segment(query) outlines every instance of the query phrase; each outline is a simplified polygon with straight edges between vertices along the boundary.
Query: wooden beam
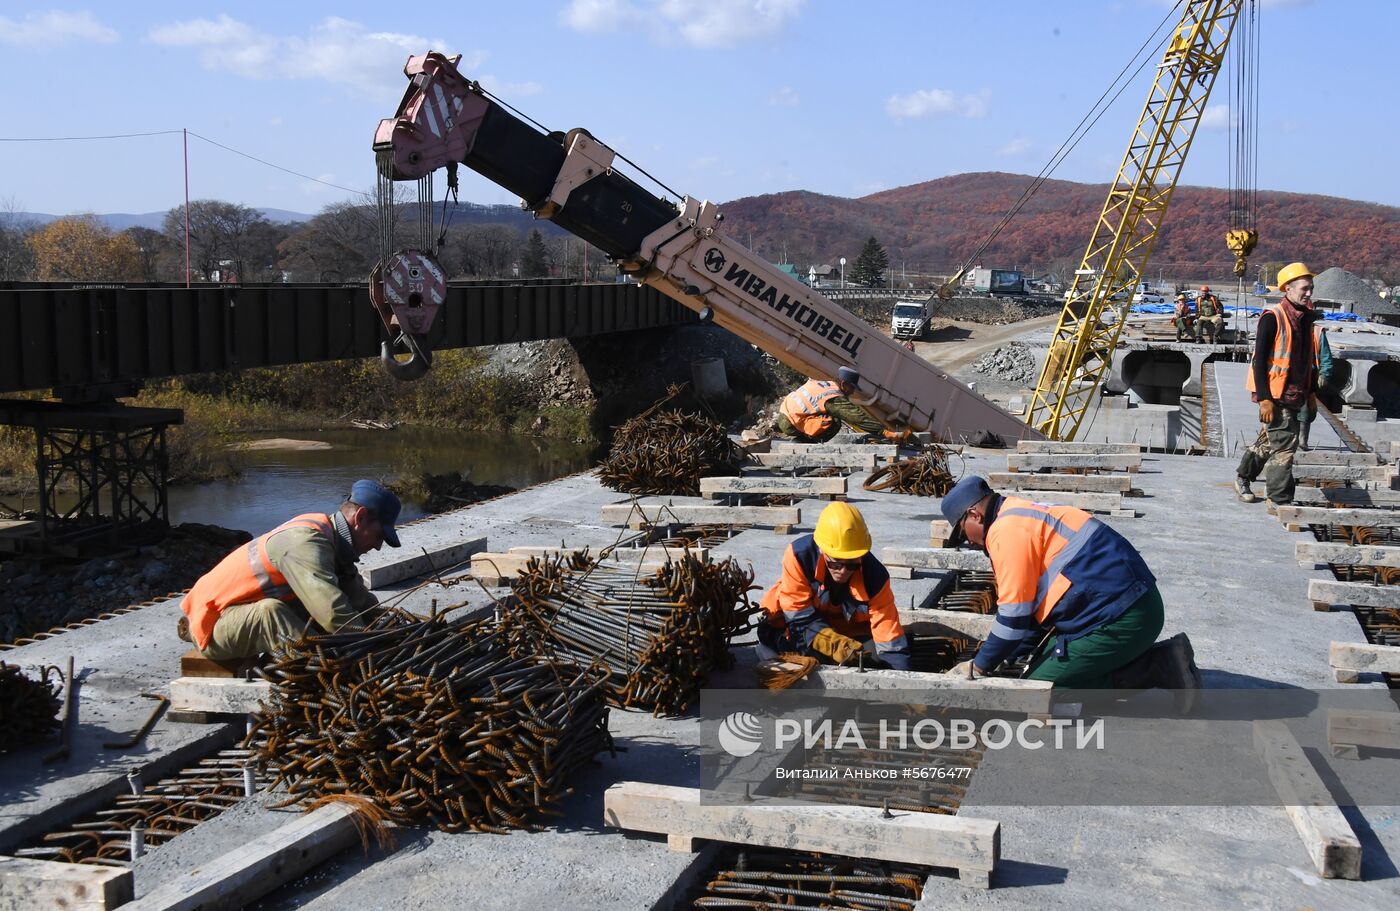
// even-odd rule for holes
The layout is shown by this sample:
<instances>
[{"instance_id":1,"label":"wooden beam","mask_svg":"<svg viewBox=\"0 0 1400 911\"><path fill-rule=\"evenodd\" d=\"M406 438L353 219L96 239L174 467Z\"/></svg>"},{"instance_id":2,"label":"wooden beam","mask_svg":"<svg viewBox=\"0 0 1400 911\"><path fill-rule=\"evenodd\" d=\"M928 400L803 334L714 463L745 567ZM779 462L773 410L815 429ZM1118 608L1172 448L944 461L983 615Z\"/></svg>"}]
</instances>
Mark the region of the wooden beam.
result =
<instances>
[{"instance_id":1,"label":"wooden beam","mask_svg":"<svg viewBox=\"0 0 1400 911\"><path fill-rule=\"evenodd\" d=\"M936 624L955 632L982 640L987 638L995 622L995 616L990 614L978 614L967 611L954 611L925 608L897 609L902 626L908 631L920 632L921 628Z\"/></svg>"},{"instance_id":2,"label":"wooden beam","mask_svg":"<svg viewBox=\"0 0 1400 911\"><path fill-rule=\"evenodd\" d=\"M128 907L134 893L133 873L129 870L111 867L12 857L0 856L0 911L26 911L30 909L68 909L72 911L108 911L119 906Z\"/></svg>"},{"instance_id":3,"label":"wooden beam","mask_svg":"<svg viewBox=\"0 0 1400 911\"><path fill-rule=\"evenodd\" d=\"M1358 748L1365 748L1400 751L1400 714L1393 711L1387 712L1337 709L1329 708L1327 714L1328 742L1336 758L1359 759Z\"/></svg>"},{"instance_id":4,"label":"wooden beam","mask_svg":"<svg viewBox=\"0 0 1400 911\"><path fill-rule=\"evenodd\" d=\"M1328 564L1356 566L1393 567L1400 568L1400 546L1354 545L1341 543L1298 541L1295 545L1295 558L1301 564Z\"/></svg>"},{"instance_id":5,"label":"wooden beam","mask_svg":"<svg viewBox=\"0 0 1400 911\"><path fill-rule=\"evenodd\" d=\"M1017 444L1017 453L1021 454L1090 455L1109 455L1142 454L1143 444L1131 443L1050 441L1046 440L1020 440Z\"/></svg>"},{"instance_id":6,"label":"wooden beam","mask_svg":"<svg viewBox=\"0 0 1400 911\"><path fill-rule=\"evenodd\" d=\"M652 524L672 523L733 525L746 524L765 526L796 525L801 523L801 511L799 507L782 507L697 505L635 504L623 503L602 506L602 521L606 524L627 524L641 522Z\"/></svg>"},{"instance_id":7,"label":"wooden beam","mask_svg":"<svg viewBox=\"0 0 1400 911\"><path fill-rule=\"evenodd\" d=\"M259 702L271 703L271 684L265 680L245 680L197 677L181 677L170 682L171 712L222 714L245 714L260 711Z\"/></svg>"},{"instance_id":8,"label":"wooden beam","mask_svg":"<svg viewBox=\"0 0 1400 911\"><path fill-rule=\"evenodd\" d=\"M1385 488L1390 487L1395 478L1395 470L1393 466L1366 467L1345 465L1302 465L1294 463L1292 473L1295 479L1315 481L1346 481L1378 484Z\"/></svg>"},{"instance_id":9,"label":"wooden beam","mask_svg":"<svg viewBox=\"0 0 1400 911\"><path fill-rule=\"evenodd\" d=\"M1322 488L1307 486L1297 486L1294 493L1294 504L1308 506L1330 506L1385 508L1400 508L1400 491L1349 487Z\"/></svg>"},{"instance_id":10,"label":"wooden beam","mask_svg":"<svg viewBox=\"0 0 1400 911\"><path fill-rule=\"evenodd\" d=\"M868 444L855 443L839 444L832 443L820 444L806 444L788 441L774 442L771 453L815 453L838 454L869 454L888 459L895 459L898 454L898 447L893 444L872 443Z\"/></svg>"},{"instance_id":11,"label":"wooden beam","mask_svg":"<svg viewBox=\"0 0 1400 911\"><path fill-rule=\"evenodd\" d=\"M1360 879L1362 852L1360 842L1296 740L1283 721L1257 720L1253 724L1254 742L1282 804L1292 821L1319 874L1327 878Z\"/></svg>"},{"instance_id":12,"label":"wooden beam","mask_svg":"<svg viewBox=\"0 0 1400 911\"><path fill-rule=\"evenodd\" d=\"M234 849L180 877L155 888L136 901L122 906L123 911L218 911L241 908L282 885L301 876L331 857L359 841L353 810L343 803L331 803L304 814L272 831Z\"/></svg>"},{"instance_id":13,"label":"wooden beam","mask_svg":"<svg viewBox=\"0 0 1400 911\"><path fill-rule=\"evenodd\" d=\"M1128 493L1132 488L1132 477L1128 475L1089 475L1007 472L988 474L986 479L991 487L998 490L1010 490L1033 489L1045 491L1059 491L1117 493Z\"/></svg>"},{"instance_id":14,"label":"wooden beam","mask_svg":"<svg viewBox=\"0 0 1400 911\"><path fill-rule=\"evenodd\" d=\"M1400 510L1345 508L1330 508L1306 506L1281 506L1278 511L1280 521L1288 525L1340 525L1370 527L1400 527Z\"/></svg>"},{"instance_id":15,"label":"wooden beam","mask_svg":"<svg viewBox=\"0 0 1400 911\"><path fill-rule=\"evenodd\" d=\"M1400 673L1400 646L1376 645L1364 643L1340 642L1332 641L1329 648L1329 666L1342 671L1376 673Z\"/></svg>"},{"instance_id":16,"label":"wooden beam","mask_svg":"<svg viewBox=\"0 0 1400 911\"><path fill-rule=\"evenodd\" d=\"M1400 608L1400 586L1376 585L1368 583L1315 579L1310 579L1308 589L1308 599L1314 603L1368 606L1375 607Z\"/></svg>"},{"instance_id":17,"label":"wooden beam","mask_svg":"<svg viewBox=\"0 0 1400 911\"><path fill-rule=\"evenodd\" d=\"M1007 454L1008 471L1039 471L1043 469L1068 468L1090 469L1119 472L1125 471L1134 472L1140 469L1142 462L1142 454L1076 454L1060 455L1039 453L1019 454Z\"/></svg>"},{"instance_id":18,"label":"wooden beam","mask_svg":"<svg viewBox=\"0 0 1400 911\"><path fill-rule=\"evenodd\" d=\"M1301 465L1338 465L1361 466L1376 466L1380 464L1379 456L1373 452L1359 452L1324 450L1308 450L1295 453L1294 461L1295 467Z\"/></svg>"},{"instance_id":19,"label":"wooden beam","mask_svg":"<svg viewBox=\"0 0 1400 911\"><path fill-rule=\"evenodd\" d=\"M945 548L923 548L883 547L879 558L886 564L908 566L919 569L942 570L966 570L986 572L992 571L989 557L983 551Z\"/></svg>"},{"instance_id":20,"label":"wooden beam","mask_svg":"<svg viewBox=\"0 0 1400 911\"><path fill-rule=\"evenodd\" d=\"M682 847L693 847L692 839L700 839L957 869L968 873L971 880L984 885L1000 858L1000 824L992 820L913 812L892 812L887 819L880 808L831 805L807 806L769 805L761 800L737 805L702 802L699 789L629 781L610 785L604 796L604 824L626 829L677 837Z\"/></svg>"},{"instance_id":21,"label":"wooden beam","mask_svg":"<svg viewBox=\"0 0 1400 911\"><path fill-rule=\"evenodd\" d=\"M874 454L858 454L801 452L787 453L778 453L762 453L752 456L759 464L769 468L795 468L840 467L856 470L875 470L877 458Z\"/></svg>"},{"instance_id":22,"label":"wooden beam","mask_svg":"<svg viewBox=\"0 0 1400 911\"><path fill-rule=\"evenodd\" d=\"M747 476L743 477L712 477L699 479L701 496L711 496L723 494L783 494L804 497L813 497L827 495L844 495L847 491L847 477L815 477L807 478Z\"/></svg>"},{"instance_id":23,"label":"wooden beam","mask_svg":"<svg viewBox=\"0 0 1400 911\"><path fill-rule=\"evenodd\" d=\"M404 556L398 557L400 551L384 550L364 556L359 571L367 587L373 589L405 580L440 572L467 561L473 554L487 550L487 537L470 538L451 544L432 547L412 547L411 532L407 531L411 539L402 550ZM371 556L386 561L373 565L368 565Z\"/></svg>"}]
</instances>

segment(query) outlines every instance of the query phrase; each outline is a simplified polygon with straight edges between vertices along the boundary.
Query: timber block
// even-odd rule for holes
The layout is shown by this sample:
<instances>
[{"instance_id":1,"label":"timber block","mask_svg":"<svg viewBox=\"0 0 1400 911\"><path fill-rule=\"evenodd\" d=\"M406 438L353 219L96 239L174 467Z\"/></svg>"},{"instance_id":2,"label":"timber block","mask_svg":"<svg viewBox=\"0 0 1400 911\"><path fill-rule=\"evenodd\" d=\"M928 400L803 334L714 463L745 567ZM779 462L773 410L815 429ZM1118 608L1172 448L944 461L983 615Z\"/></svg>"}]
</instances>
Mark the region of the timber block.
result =
<instances>
[{"instance_id":1,"label":"timber block","mask_svg":"<svg viewBox=\"0 0 1400 911\"><path fill-rule=\"evenodd\" d=\"M432 547L386 549L368 554L361 558L359 573L368 588L374 589L405 580L439 573L465 562L474 554L487 550L487 537L478 537L464 540L451 544Z\"/></svg>"},{"instance_id":2,"label":"timber block","mask_svg":"<svg viewBox=\"0 0 1400 911\"><path fill-rule=\"evenodd\" d=\"M271 698L271 683L265 680L251 681L228 679L193 677L181 677L170 682L171 713L245 714L260 711L260 703L269 703Z\"/></svg>"},{"instance_id":3,"label":"timber block","mask_svg":"<svg viewBox=\"0 0 1400 911\"><path fill-rule=\"evenodd\" d=\"M1328 709L1327 716L1328 743L1337 758L1359 759L1359 747L1400 752L1400 713L1356 710Z\"/></svg>"},{"instance_id":4,"label":"timber block","mask_svg":"<svg viewBox=\"0 0 1400 911\"><path fill-rule=\"evenodd\" d=\"M1362 850L1359 840L1300 746L1283 721L1257 720L1253 724L1254 742L1279 797L1280 803L1291 819L1319 874L1326 878L1360 879Z\"/></svg>"},{"instance_id":5,"label":"timber block","mask_svg":"<svg viewBox=\"0 0 1400 911\"><path fill-rule=\"evenodd\" d=\"M1395 674L1400 673L1400 646L1376 645L1364 643L1342 642L1332 641L1329 648L1329 666L1337 670L1355 673L1384 673Z\"/></svg>"},{"instance_id":6,"label":"timber block","mask_svg":"<svg viewBox=\"0 0 1400 911\"><path fill-rule=\"evenodd\" d=\"M260 661L258 657L221 661L208 658L201 654L197 648L192 648L180 658L180 673L182 677L222 678L231 679L244 679L249 671L260 666Z\"/></svg>"},{"instance_id":7,"label":"timber block","mask_svg":"<svg viewBox=\"0 0 1400 911\"><path fill-rule=\"evenodd\" d=\"M106 911L122 906L127 908L134 894L134 879L131 870L104 866L70 863L19 857L0 856L0 909L69 909L73 911Z\"/></svg>"},{"instance_id":8,"label":"timber block","mask_svg":"<svg viewBox=\"0 0 1400 911\"><path fill-rule=\"evenodd\" d=\"M1000 857L1000 823L990 820L912 812L897 812L886 818L880 808L831 805L803 806L768 804L763 799L734 806L702 801L699 789L628 781L612 784L605 792L603 823L623 829L666 835L670 846L690 850L698 839L924 865L968 871L967 883L986 887Z\"/></svg>"}]
</instances>

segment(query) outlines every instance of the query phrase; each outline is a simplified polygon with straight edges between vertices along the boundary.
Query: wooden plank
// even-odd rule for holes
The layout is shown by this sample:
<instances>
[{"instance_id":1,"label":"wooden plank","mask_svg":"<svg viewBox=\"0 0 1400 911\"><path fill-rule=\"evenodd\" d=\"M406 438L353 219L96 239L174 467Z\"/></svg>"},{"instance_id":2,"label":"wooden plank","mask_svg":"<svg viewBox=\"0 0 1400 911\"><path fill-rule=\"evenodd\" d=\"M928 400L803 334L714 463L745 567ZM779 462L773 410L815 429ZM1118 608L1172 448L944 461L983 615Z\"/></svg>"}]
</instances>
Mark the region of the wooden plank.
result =
<instances>
[{"instance_id":1,"label":"wooden plank","mask_svg":"<svg viewBox=\"0 0 1400 911\"><path fill-rule=\"evenodd\" d=\"M799 507L772 507L748 506L640 504L621 503L604 505L601 511L604 524L624 524L641 521L651 524L672 523L693 524L747 524L765 526L796 525L801 523L801 511Z\"/></svg>"},{"instance_id":2,"label":"wooden plank","mask_svg":"<svg viewBox=\"0 0 1400 911\"><path fill-rule=\"evenodd\" d=\"M1340 758L1358 758L1357 749L1362 747L1375 749L1400 751L1400 713L1356 710L1349 710L1329 708L1327 714L1328 743L1334 755Z\"/></svg>"},{"instance_id":3,"label":"wooden plank","mask_svg":"<svg viewBox=\"0 0 1400 911\"><path fill-rule=\"evenodd\" d=\"M440 572L464 562L476 553L486 551L487 537L477 537L450 544L415 548L408 544L402 549L403 554L390 548L362 556L359 572L367 587L374 589L405 580Z\"/></svg>"},{"instance_id":4,"label":"wooden plank","mask_svg":"<svg viewBox=\"0 0 1400 911\"><path fill-rule=\"evenodd\" d=\"M134 893L133 875L130 870L100 866L4 856L0 856L0 911L30 911L34 909L70 909L74 911L108 911L119 906L128 907Z\"/></svg>"},{"instance_id":5,"label":"wooden plank","mask_svg":"<svg viewBox=\"0 0 1400 911\"><path fill-rule=\"evenodd\" d=\"M1400 527L1400 510L1345 508L1330 508L1306 506L1281 506L1278 511L1280 521L1288 525L1343 525L1369 527Z\"/></svg>"},{"instance_id":6,"label":"wooden plank","mask_svg":"<svg viewBox=\"0 0 1400 911\"><path fill-rule=\"evenodd\" d=\"M742 477L709 477L700 479L700 491L702 496L720 494L782 494L809 497L828 495L844 495L847 491L847 479L843 477L813 477L809 478L746 476Z\"/></svg>"},{"instance_id":7,"label":"wooden plank","mask_svg":"<svg viewBox=\"0 0 1400 911\"><path fill-rule=\"evenodd\" d=\"M1064 455L1099 454L1112 455L1141 454L1144 450L1143 444L1133 443L1089 442L1050 441L1045 440L1020 440L1017 444L1017 454L1049 454Z\"/></svg>"},{"instance_id":8,"label":"wooden plank","mask_svg":"<svg viewBox=\"0 0 1400 911\"><path fill-rule=\"evenodd\" d=\"M170 681L171 712L193 712L217 714L245 714L259 711L259 702L270 702L271 684L265 680L247 681L243 680L195 677L183 677Z\"/></svg>"},{"instance_id":9,"label":"wooden plank","mask_svg":"<svg viewBox=\"0 0 1400 911\"><path fill-rule=\"evenodd\" d=\"M1294 461L1295 467L1301 465L1337 465L1360 466L1376 466L1380 464L1379 456L1373 452L1358 452L1327 450L1308 450L1295 453Z\"/></svg>"},{"instance_id":10,"label":"wooden plank","mask_svg":"<svg viewBox=\"0 0 1400 911\"><path fill-rule=\"evenodd\" d=\"M1329 648L1329 666L1335 669L1356 673L1360 672L1379 673L1400 673L1400 646L1375 645L1363 643L1342 642L1332 641Z\"/></svg>"},{"instance_id":11,"label":"wooden plank","mask_svg":"<svg viewBox=\"0 0 1400 911\"><path fill-rule=\"evenodd\" d=\"M307 872L360 840L351 809L346 804L332 803L317 808L195 869L189 873L155 888L136 901L122 906L123 911L220 911L240 908Z\"/></svg>"},{"instance_id":12,"label":"wooden plank","mask_svg":"<svg viewBox=\"0 0 1400 911\"><path fill-rule=\"evenodd\" d=\"M917 812L895 812L887 819L880 808L831 805L809 806L768 805L761 800L733 806L701 802L699 789L628 781L609 786L604 795L604 823L610 826L689 839L699 838L732 843L934 866L991 874L1000 858L1000 825L997 821Z\"/></svg>"},{"instance_id":13,"label":"wooden plank","mask_svg":"<svg viewBox=\"0 0 1400 911\"><path fill-rule=\"evenodd\" d=\"M1297 480L1320 481L1345 481L1377 484L1387 487L1395 480L1394 466L1363 467L1344 465L1302 465L1295 463L1292 470L1293 475Z\"/></svg>"},{"instance_id":14,"label":"wooden plank","mask_svg":"<svg viewBox=\"0 0 1400 911\"><path fill-rule=\"evenodd\" d=\"M920 548L886 547L881 549L880 558L885 564L907 566L919 569L942 570L965 570L991 572L990 558L983 551L945 548Z\"/></svg>"},{"instance_id":15,"label":"wooden plank","mask_svg":"<svg viewBox=\"0 0 1400 911\"><path fill-rule=\"evenodd\" d=\"M1057 490L1020 490L1013 492L1015 496L1035 502L1050 505L1070 506L1091 512L1101 512L1123 517L1135 517L1137 512L1125 506L1123 497L1121 493L1077 492Z\"/></svg>"},{"instance_id":16,"label":"wooden plank","mask_svg":"<svg viewBox=\"0 0 1400 911\"><path fill-rule=\"evenodd\" d=\"M1011 490L1032 489L1044 491L1058 491L1118 493L1127 494L1132 488L1132 477L1128 475L1091 475L1008 472L1004 473L991 473L987 475L988 484L995 490Z\"/></svg>"},{"instance_id":17,"label":"wooden plank","mask_svg":"<svg viewBox=\"0 0 1400 911\"><path fill-rule=\"evenodd\" d=\"M1400 508L1400 491L1385 489L1369 489L1353 487L1339 487L1325 488L1306 486L1295 487L1294 500L1296 505L1317 506L1331 506L1371 508Z\"/></svg>"},{"instance_id":18,"label":"wooden plank","mask_svg":"<svg viewBox=\"0 0 1400 911\"><path fill-rule=\"evenodd\" d=\"M1310 579L1308 590L1308 599L1313 602L1326 604L1355 605L1374 607L1400 608L1400 586L1378 585L1366 583L1316 579Z\"/></svg>"},{"instance_id":19,"label":"wooden plank","mask_svg":"<svg viewBox=\"0 0 1400 911\"><path fill-rule=\"evenodd\" d=\"M793 468L840 467L852 469L873 470L876 466L876 456L872 454L813 453L809 452L789 453L762 453L752 456L759 464L769 468Z\"/></svg>"},{"instance_id":20,"label":"wooden plank","mask_svg":"<svg viewBox=\"0 0 1400 911\"><path fill-rule=\"evenodd\" d=\"M241 679L246 676L247 671L258 666L260 658L254 657L225 661L218 661L205 657L196 648L192 648L180 658L180 671L182 677L193 677Z\"/></svg>"},{"instance_id":21,"label":"wooden plank","mask_svg":"<svg viewBox=\"0 0 1400 911\"><path fill-rule=\"evenodd\" d=\"M1295 544L1295 558L1301 564L1329 564L1355 566L1400 567L1400 546L1352 545L1341 543L1300 541Z\"/></svg>"},{"instance_id":22,"label":"wooden plank","mask_svg":"<svg viewBox=\"0 0 1400 911\"><path fill-rule=\"evenodd\" d=\"M1283 721L1257 720L1253 724L1254 742L1285 810L1291 819L1319 874L1327 878L1360 879L1362 852L1360 842L1296 740Z\"/></svg>"},{"instance_id":23,"label":"wooden plank","mask_svg":"<svg viewBox=\"0 0 1400 911\"><path fill-rule=\"evenodd\" d=\"M857 443L837 444L833 443L819 444L805 444L788 441L774 442L771 452L777 453L869 454L888 459L897 458L899 448L893 444L883 444L873 443L867 444Z\"/></svg>"},{"instance_id":24,"label":"wooden plank","mask_svg":"<svg viewBox=\"0 0 1400 911\"><path fill-rule=\"evenodd\" d=\"M1059 455L1038 453L1022 454L1008 454L1007 461L1008 469L1012 471L1038 471L1044 469L1067 468L1095 469L1100 471L1133 472L1140 469L1142 462L1142 454L1079 454Z\"/></svg>"},{"instance_id":25,"label":"wooden plank","mask_svg":"<svg viewBox=\"0 0 1400 911\"><path fill-rule=\"evenodd\" d=\"M995 621L995 615L976 614L968 611L954 611L924 608L897 609L900 620L906 631L920 632L921 628L936 624L955 632L982 640L987 638Z\"/></svg>"}]
</instances>

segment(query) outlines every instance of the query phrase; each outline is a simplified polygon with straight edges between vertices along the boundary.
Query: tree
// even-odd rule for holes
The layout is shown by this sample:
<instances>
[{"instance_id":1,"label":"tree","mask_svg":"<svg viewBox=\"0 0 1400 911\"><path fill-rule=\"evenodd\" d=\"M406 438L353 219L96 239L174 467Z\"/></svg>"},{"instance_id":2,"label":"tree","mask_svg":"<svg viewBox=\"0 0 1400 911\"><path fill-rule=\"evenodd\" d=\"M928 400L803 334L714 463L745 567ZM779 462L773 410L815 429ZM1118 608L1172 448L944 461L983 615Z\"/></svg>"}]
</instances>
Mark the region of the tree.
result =
<instances>
[{"instance_id":1,"label":"tree","mask_svg":"<svg viewBox=\"0 0 1400 911\"><path fill-rule=\"evenodd\" d=\"M121 233L130 239L137 249L141 281L154 282L162 279L162 262L173 260L173 253L166 235L153 229L135 225Z\"/></svg>"},{"instance_id":2,"label":"tree","mask_svg":"<svg viewBox=\"0 0 1400 911\"><path fill-rule=\"evenodd\" d=\"M222 262L227 262L239 277L245 275L245 266L251 262L258 269L264 264L252 261L255 233L257 226L269 224L267 220L259 211L243 205L216 200L198 200L189 204L190 261L192 266L200 272L204 280L209 281ZM183 247L185 228L185 206L177 206L166 214L163 224L164 233L176 245Z\"/></svg>"},{"instance_id":3,"label":"tree","mask_svg":"<svg viewBox=\"0 0 1400 911\"><path fill-rule=\"evenodd\" d=\"M34 226L21 216L18 203L12 198L2 198L0 202L0 280L22 280L31 274L33 267L33 253L26 241Z\"/></svg>"},{"instance_id":4,"label":"tree","mask_svg":"<svg viewBox=\"0 0 1400 911\"><path fill-rule=\"evenodd\" d=\"M527 237L521 259L520 272L520 277L525 278L546 277L550 272L551 258L541 233L538 229L533 229Z\"/></svg>"},{"instance_id":5,"label":"tree","mask_svg":"<svg viewBox=\"0 0 1400 911\"><path fill-rule=\"evenodd\" d=\"M888 266L888 257L884 249L874 236L870 236L866 242L856 260L850 275L851 283L864 286L875 286L882 283Z\"/></svg>"},{"instance_id":6,"label":"tree","mask_svg":"<svg viewBox=\"0 0 1400 911\"><path fill-rule=\"evenodd\" d=\"M95 215L86 214L57 219L30 235L26 242L34 256L34 278L40 281L138 281L141 277L140 252L129 236L114 232L99 221Z\"/></svg>"}]
</instances>

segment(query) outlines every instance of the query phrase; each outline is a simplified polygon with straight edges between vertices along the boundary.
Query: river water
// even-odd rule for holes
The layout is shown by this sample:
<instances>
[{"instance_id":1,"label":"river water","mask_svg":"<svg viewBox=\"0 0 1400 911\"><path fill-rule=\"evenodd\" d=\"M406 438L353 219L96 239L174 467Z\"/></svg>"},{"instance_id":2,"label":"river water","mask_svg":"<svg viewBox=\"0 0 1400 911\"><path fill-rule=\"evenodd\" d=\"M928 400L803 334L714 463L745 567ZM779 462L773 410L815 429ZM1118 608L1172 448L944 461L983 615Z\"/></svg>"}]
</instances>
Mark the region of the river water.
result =
<instances>
[{"instance_id":1,"label":"river water","mask_svg":"<svg viewBox=\"0 0 1400 911\"><path fill-rule=\"evenodd\" d=\"M169 493L171 523L199 522L261 534L298 513L330 511L344 499L356 479L370 477L388 482L404 474L462 472L470 470L469 479L476 484L501 484L519 488L560 477L589 467L587 445L544 440L522 435L401 428L390 431L357 430L299 431L253 436L250 440L276 437L328 443L331 449L266 449L246 452L243 474L237 480L171 486ZM401 522L424 514L418 503L405 502Z\"/></svg>"}]
</instances>

